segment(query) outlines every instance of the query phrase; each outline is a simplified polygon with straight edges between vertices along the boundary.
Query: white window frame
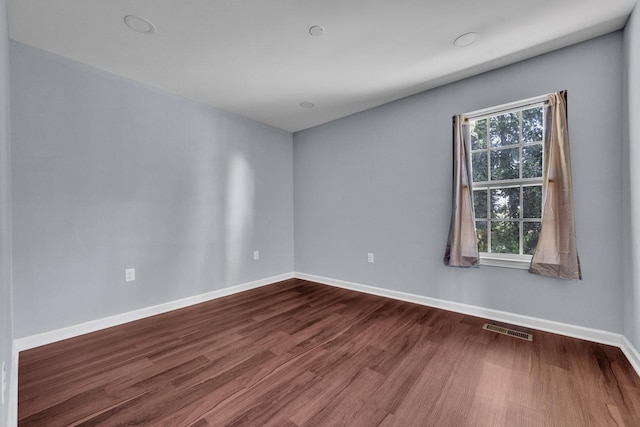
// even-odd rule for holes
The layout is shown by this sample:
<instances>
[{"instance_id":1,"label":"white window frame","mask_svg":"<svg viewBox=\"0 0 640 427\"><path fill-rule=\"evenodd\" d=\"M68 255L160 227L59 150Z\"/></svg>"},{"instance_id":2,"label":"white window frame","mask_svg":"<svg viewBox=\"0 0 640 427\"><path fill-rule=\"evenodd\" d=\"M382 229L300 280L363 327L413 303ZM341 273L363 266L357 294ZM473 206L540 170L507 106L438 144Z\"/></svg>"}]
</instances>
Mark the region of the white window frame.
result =
<instances>
[{"instance_id":1,"label":"white window frame","mask_svg":"<svg viewBox=\"0 0 640 427\"><path fill-rule=\"evenodd\" d=\"M472 161L473 153L482 152L487 152L488 181L478 184L472 182L472 191L484 190L495 188L520 187L520 217L510 221L519 222L519 250L523 251L523 223L528 222L539 222L534 219L524 219L523 199L523 187L542 184L542 177L530 178L522 178L491 181L491 160L490 151L500 149L519 148L519 176L522 176L522 154L523 147L541 143L543 151L543 163L544 161L544 141L524 143L522 139L522 111L543 106L549 95L544 95L537 97L476 111L464 114L469 121L475 121L487 119L487 149L470 150ZM518 143L507 146L492 148L489 137L490 127L489 118L515 112L519 113L520 130ZM483 252L479 252L480 266L502 267L520 269L528 269L533 255ZM479 221L486 221L488 225L487 234L487 247L491 249L491 241L489 225L492 221L490 213L491 203L489 191L487 203L487 218L474 219L474 225ZM543 139L546 126L543 108ZM473 174L473 162L471 161L471 171Z\"/></svg>"}]
</instances>

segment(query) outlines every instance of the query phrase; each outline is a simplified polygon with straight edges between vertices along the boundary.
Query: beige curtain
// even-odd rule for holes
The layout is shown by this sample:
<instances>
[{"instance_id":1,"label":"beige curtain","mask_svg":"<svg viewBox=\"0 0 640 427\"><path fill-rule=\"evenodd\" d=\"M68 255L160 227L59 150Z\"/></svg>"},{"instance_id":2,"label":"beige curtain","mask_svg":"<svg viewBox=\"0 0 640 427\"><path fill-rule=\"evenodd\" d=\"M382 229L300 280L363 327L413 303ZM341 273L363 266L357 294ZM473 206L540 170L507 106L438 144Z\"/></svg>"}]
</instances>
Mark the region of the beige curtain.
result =
<instances>
[{"instance_id":1,"label":"beige curtain","mask_svg":"<svg viewBox=\"0 0 640 427\"><path fill-rule=\"evenodd\" d=\"M541 229L539 239L531 263L529 272L546 276L568 279L582 279L576 243L571 171L570 162L567 117L566 91L549 95L545 110L545 123L543 179L543 208Z\"/></svg>"},{"instance_id":2,"label":"beige curtain","mask_svg":"<svg viewBox=\"0 0 640 427\"><path fill-rule=\"evenodd\" d=\"M453 194L452 213L448 240L444 260L445 265L460 267L478 267L479 255L475 229L473 205L471 186L472 182L469 140L470 140L470 125L464 116L459 115L453 117L453 156Z\"/></svg>"}]
</instances>

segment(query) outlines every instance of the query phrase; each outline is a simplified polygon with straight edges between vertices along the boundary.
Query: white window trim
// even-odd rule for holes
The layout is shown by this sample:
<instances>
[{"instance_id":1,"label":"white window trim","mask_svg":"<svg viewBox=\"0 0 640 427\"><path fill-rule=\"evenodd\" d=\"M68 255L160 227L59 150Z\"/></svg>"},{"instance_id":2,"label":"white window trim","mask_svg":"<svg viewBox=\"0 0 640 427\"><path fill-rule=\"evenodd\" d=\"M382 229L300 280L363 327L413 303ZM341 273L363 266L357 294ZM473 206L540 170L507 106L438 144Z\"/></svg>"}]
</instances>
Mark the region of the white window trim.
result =
<instances>
[{"instance_id":1,"label":"white window trim","mask_svg":"<svg viewBox=\"0 0 640 427\"><path fill-rule=\"evenodd\" d=\"M479 261L481 266L485 266L509 268L517 269L528 270L530 266L532 255L505 254L503 253L493 253L481 252Z\"/></svg>"},{"instance_id":2,"label":"white window trim","mask_svg":"<svg viewBox=\"0 0 640 427\"><path fill-rule=\"evenodd\" d=\"M546 101L551 94L547 94L527 99L486 108L466 113L463 115L470 120L480 120L487 117L498 115L515 110L522 110L530 108L532 105L542 103Z\"/></svg>"}]
</instances>

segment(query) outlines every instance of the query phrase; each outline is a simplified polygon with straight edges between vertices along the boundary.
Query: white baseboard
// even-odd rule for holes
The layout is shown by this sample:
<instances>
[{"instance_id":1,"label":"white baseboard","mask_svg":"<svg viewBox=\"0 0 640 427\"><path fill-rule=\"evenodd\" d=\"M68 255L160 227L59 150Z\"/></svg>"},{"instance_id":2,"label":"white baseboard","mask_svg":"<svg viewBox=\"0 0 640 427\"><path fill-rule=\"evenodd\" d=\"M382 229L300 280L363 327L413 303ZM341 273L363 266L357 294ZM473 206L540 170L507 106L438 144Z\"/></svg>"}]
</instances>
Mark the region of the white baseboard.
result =
<instances>
[{"instance_id":1,"label":"white baseboard","mask_svg":"<svg viewBox=\"0 0 640 427\"><path fill-rule=\"evenodd\" d=\"M302 273L296 272L294 277L329 285L376 295L456 312L544 331L620 347L622 343L622 335L601 330L594 329L512 313L450 301L376 287Z\"/></svg>"},{"instance_id":2,"label":"white baseboard","mask_svg":"<svg viewBox=\"0 0 640 427\"><path fill-rule=\"evenodd\" d=\"M293 278L298 278L337 287L414 303L535 329L619 347L628 359L635 370L640 376L640 353L623 335L610 332L542 319L476 306L407 293L308 274L297 272L279 275L174 301L76 325L14 340L10 385L8 426L17 425L18 371L19 351L25 350L148 317L274 283Z\"/></svg>"},{"instance_id":3,"label":"white baseboard","mask_svg":"<svg viewBox=\"0 0 640 427\"><path fill-rule=\"evenodd\" d=\"M12 427L17 425L18 413L17 415L18 399L18 373L19 353L14 343L12 347L12 354L11 369L9 375L9 392L8 399L7 422L7 426Z\"/></svg>"},{"instance_id":4,"label":"white baseboard","mask_svg":"<svg viewBox=\"0 0 640 427\"><path fill-rule=\"evenodd\" d=\"M295 277L306 280L347 289L433 307L492 320L511 324L595 342L618 347L623 351L636 371L640 376L640 354L623 335L606 331L537 318L528 316L450 301L386 289L308 274L295 272Z\"/></svg>"},{"instance_id":5,"label":"white baseboard","mask_svg":"<svg viewBox=\"0 0 640 427\"><path fill-rule=\"evenodd\" d=\"M640 353L631 343L626 337L627 336L622 336L622 343L620 347L623 352L629 361L636 371L640 376Z\"/></svg>"},{"instance_id":6,"label":"white baseboard","mask_svg":"<svg viewBox=\"0 0 640 427\"><path fill-rule=\"evenodd\" d=\"M96 331L167 312L215 299L237 293L293 278L293 272L267 278L221 289L198 295L116 315L34 335L20 338L14 340L14 346L18 352Z\"/></svg>"}]
</instances>

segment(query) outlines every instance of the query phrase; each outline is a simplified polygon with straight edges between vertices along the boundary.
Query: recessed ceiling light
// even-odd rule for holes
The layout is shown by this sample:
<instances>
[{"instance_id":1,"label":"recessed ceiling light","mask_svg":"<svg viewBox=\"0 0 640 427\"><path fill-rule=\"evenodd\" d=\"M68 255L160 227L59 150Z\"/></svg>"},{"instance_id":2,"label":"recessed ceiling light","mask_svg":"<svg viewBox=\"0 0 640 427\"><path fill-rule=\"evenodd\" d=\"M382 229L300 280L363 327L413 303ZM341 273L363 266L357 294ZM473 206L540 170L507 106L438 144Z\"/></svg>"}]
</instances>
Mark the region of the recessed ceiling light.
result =
<instances>
[{"instance_id":1,"label":"recessed ceiling light","mask_svg":"<svg viewBox=\"0 0 640 427\"><path fill-rule=\"evenodd\" d=\"M320 26L316 25L309 27L309 33L311 36L318 37L322 36L324 33L324 28Z\"/></svg>"},{"instance_id":2,"label":"recessed ceiling light","mask_svg":"<svg viewBox=\"0 0 640 427\"><path fill-rule=\"evenodd\" d=\"M298 105L302 108L307 109L313 108L315 105L315 103L310 101L303 101L305 102L302 102Z\"/></svg>"},{"instance_id":3,"label":"recessed ceiling light","mask_svg":"<svg viewBox=\"0 0 640 427\"><path fill-rule=\"evenodd\" d=\"M472 44L476 41L479 36L477 33L473 32L469 32L462 35L455 39L456 40L452 43L456 46L459 47L463 47L468 46Z\"/></svg>"},{"instance_id":4,"label":"recessed ceiling light","mask_svg":"<svg viewBox=\"0 0 640 427\"><path fill-rule=\"evenodd\" d=\"M148 20L142 17L134 15L128 15L124 17L124 21L127 26L133 30L139 33L146 34L152 34L155 30L155 26Z\"/></svg>"}]
</instances>

